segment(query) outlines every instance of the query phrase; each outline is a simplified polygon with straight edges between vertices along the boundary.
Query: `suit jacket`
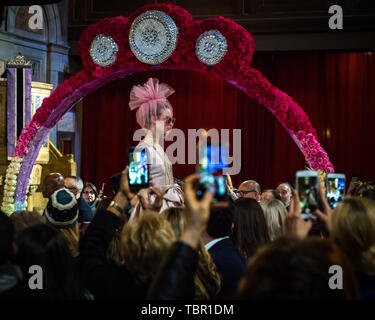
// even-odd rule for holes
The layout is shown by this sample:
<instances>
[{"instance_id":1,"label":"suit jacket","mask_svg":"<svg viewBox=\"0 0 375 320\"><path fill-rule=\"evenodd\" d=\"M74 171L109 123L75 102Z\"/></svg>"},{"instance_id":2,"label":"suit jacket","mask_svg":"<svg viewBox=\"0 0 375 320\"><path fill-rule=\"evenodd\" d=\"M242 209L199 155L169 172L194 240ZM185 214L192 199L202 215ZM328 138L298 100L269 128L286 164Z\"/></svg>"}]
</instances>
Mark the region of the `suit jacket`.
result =
<instances>
[{"instance_id":1,"label":"suit jacket","mask_svg":"<svg viewBox=\"0 0 375 320\"><path fill-rule=\"evenodd\" d=\"M358 281L360 297L361 300L375 300L375 276L373 275L371 276L366 274L362 272L356 271L356 276Z\"/></svg>"},{"instance_id":2,"label":"suit jacket","mask_svg":"<svg viewBox=\"0 0 375 320\"><path fill-rule=\"evenodd\" d=\"M94 216L92 211L90 207L86 201L81 197L77 200L78 204L79 213L78 222L80 223L85 222L92 221Z\"/></svg>"},{"instance_id":3,"label":"suit jacket","mask_svg":"<svg viewBox=\"0 0 375 320\"><path fill-rule=\"evenodd\" d=\"M221 240L215 244L208 250L218 270L222 277L222 286L221 290L218 295L218 299L227 299L234 298L237 288L239 282L245 272L246 261L240 253L233 243L231 239L227 238L222 240Z\"/></svg>"}]
</instances>

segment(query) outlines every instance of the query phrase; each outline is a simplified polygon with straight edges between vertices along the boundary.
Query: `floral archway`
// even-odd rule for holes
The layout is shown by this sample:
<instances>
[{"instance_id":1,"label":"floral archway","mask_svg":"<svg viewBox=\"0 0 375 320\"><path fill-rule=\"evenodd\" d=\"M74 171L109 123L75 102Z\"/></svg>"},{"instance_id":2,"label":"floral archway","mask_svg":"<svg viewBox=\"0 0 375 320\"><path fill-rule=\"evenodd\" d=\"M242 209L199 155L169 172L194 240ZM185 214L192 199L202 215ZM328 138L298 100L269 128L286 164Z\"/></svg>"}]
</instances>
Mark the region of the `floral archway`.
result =
<instances>
[{"instance_id":1,"label":"floral archway","mask_svg":"<svg viewBox=\"0 0 375 320\"><path fill-rule=\"evenodd\" d=\"M15 153L7 170L2 210L8 214L18 210L24 210L26 203L26 195L31 171L42 144L52 128L73 106L87 95L111 81L137 72L155 69L189 70L196 71L224 79L244 92L251 98L255 99L272 113L294 140L304 155L313 170L322 170L328 173L334 170L327 154L320 145L315 131L304 111L293 99L273 85L257 70L250 66L255 47L253 37L242 27L230 19L219 17L194 21L191 15L184 8L171 4L153 4L141 7L128 17L106 18L83 31L79 43L79 50L84 68L56 88L37 110L31 121L23 130L17 143Z\"/></svg>"}]
</instances>

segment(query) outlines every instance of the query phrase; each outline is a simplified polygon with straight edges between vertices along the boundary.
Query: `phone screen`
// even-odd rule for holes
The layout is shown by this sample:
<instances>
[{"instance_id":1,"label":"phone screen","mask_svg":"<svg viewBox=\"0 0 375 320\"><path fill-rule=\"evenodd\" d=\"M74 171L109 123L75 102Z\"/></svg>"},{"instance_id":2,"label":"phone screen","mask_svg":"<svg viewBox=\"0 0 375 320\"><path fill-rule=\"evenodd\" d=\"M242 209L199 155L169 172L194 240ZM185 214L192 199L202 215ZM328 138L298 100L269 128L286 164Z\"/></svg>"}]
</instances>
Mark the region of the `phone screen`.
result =
<instances>
[{"instance_id":1,"label":"phone screen","mask_svg":"<svg viewBox=\"0 0 375 320\"><path fill-rule=\"evenodd\" d=\"M318 192L318 178L317 174L315 175L311 175L310 176L311 172L307 173L310 175L303 175L303 172L299 174L297 172L297 182L296 180L297 190L299 195L300 201L301 212L304 219L315 218L312 214L318 207L318 202L317 198Z\"/></svg>"},{"instance_id":2,"label":"phone screen","mask_svg":"<svg viewBox=\"0 0 375 320\"><path fill-rule=\"evenodd\" d=\"M149 186L149 181L148 162L147 151L131 147L129 150L129 184L131 188L144 188Z\"/></svg>"},{"instance_id":3,"label":"phone screen","mask_svg":"<svg viewBox=\"0 0 375 320\"><path fill-rule=\"evenodd\" d=\"M199 184L199 186L197 192L198 199L201 199L206 191L213 187L215 188L215 194L213 199L212 202L221 202L226 200L226 187L225 189L226 181L226 177L221 175L216 175L209 173L205 173L207 174L201 174L201 178Z\"/></svg>"},{"instance_id":4,"label":"phone screen","mask_svg":"<svg viewBox=\"0 0 375 320\"><path fill-rule=\"evenodd\" d=\"M228 167L228 147L225 145L214 145L208 144L207 146L201 145L199 149L199 173L206 172L204 173L210 172L212 173L218 170L222 170Z\"/></svg>"},{"instance_id":5,"label":"phone screen","mask_svg":"<svg viewBox=\"0 0 375 320\"><path fill-rule=\"evenodd\" d=\"M214 187L215 191L215 195L212 202L220 202L226 200L226 177L222 175L222 170L228 167L228 145L212 144L208 144L206 145L201 145L199 148L199 159L198 172L201 177L198 188L197 193L198 198L201 199L206 190L211 189L209 188Z\"/></svg>"},{"instance_id":6,"label":"phone screen","mask_svg":"<svg viewBox=\"0 0 375 320\"><path fill-rule=\"evenodd\" d=\"M340 176L336 175L331 176L328 174L327 176L326 195L328 202L331 207L331 208L335 208L338 202L339 202L343 199L345 191L345 176L343 175Z\"/></svg>"}]
</instances>

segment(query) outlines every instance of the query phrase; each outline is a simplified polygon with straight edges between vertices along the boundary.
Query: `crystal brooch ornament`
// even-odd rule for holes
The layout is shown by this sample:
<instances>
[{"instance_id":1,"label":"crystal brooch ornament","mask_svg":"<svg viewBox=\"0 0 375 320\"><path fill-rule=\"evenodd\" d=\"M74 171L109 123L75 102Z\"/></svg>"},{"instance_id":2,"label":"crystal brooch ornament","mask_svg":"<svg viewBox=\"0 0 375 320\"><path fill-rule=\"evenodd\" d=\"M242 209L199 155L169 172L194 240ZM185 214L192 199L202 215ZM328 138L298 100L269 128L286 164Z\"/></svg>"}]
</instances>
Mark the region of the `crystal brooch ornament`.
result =
<instances>
[{"instance_id":1,"label":"crystal brooch ornament","mask_svg":"<svg viewBox=\"0 0 375 320\"><path fill-rule=\"evenodd\" d=\"M131 26L129 34L129 42L131 50L138 60L144 63L154 65L160 64L168 59L176 48L177 46L177 41L178 29L174 21L170 16L163 12L155 10L149 10L136 17Z\"/></svg>"},{"instance_id":2,"label":"crystal brooch ornament","mask_svg":"<svg viewBox=\"0 0 375 320\"><path fill-rule=\"evenodd\" d=\"M119 48L115 41L114 41L112 37L101 34L96 36L91 43L90 48L90 55L94 63L100 66L104 67L112 65L116 62L116 53L118 52Z\"/></svg>"},{"instance_id":3,"label":"crystal brooch ornament","mask_svg":"<svg viewBox=\"0 0 375 320\"><path fill-rule=\"evenodd\" d=\"M221 60L225 55L227 51L227 42L225 37L217 30L212 30L202 33L198 38L196 44L196 55L199 60L203 63L207 65L212 66L216 64L221 61Z\"/></svg>"}]
</instances>

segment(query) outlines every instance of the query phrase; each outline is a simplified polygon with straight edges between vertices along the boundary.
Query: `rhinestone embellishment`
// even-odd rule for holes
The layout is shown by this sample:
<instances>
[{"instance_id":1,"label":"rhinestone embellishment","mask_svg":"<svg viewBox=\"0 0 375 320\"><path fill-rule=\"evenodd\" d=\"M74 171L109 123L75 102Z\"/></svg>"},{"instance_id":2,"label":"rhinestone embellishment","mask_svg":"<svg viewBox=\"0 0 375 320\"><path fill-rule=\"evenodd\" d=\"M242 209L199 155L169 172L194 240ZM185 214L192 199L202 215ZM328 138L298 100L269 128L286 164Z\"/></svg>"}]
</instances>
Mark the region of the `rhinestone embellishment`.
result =
<instances>
[{"instance_id":1,"label":"rhinestone embellishment","mask_svg":"<svg viewBox=\"0 0 375 320\"><path fill-rule=\"evenodd\" d=\"M91 43L90 50L90 55L95 64L104 67L114 64L116 61L116 53L118 52L119 48L115 41L114 41L112 37L101 34L96 36Z\"/></svg>"},{"instance_id":2,"label":"rhinestone embellishment","mask_svg":"<svg viewBox=\"0 0 375 320\"><path fill-rule=\"evenodd\" d=\"M210 66L214 65L221 61L221 60L225 55L227 51L227 42L225 37L217 30L211 30L203 33L198 37L196 44L196 55L199 60L203 63Z\"/></svg>"},{"instance_id":3,"label":"rhinestone embellishment","mask_svg":"<svg viewBox=\"0 0 375 320\"><path fill-rule=\"evenodd\" d=\"M149 10L138 16L132 23L129 34L129 42L131 50L137 58L141 62L153 65L159 64L167 60L171 55L177 46L177 41L178 29L174 21L170 16L163 12L155 10Z\"/></svg>"}]
</instances>

